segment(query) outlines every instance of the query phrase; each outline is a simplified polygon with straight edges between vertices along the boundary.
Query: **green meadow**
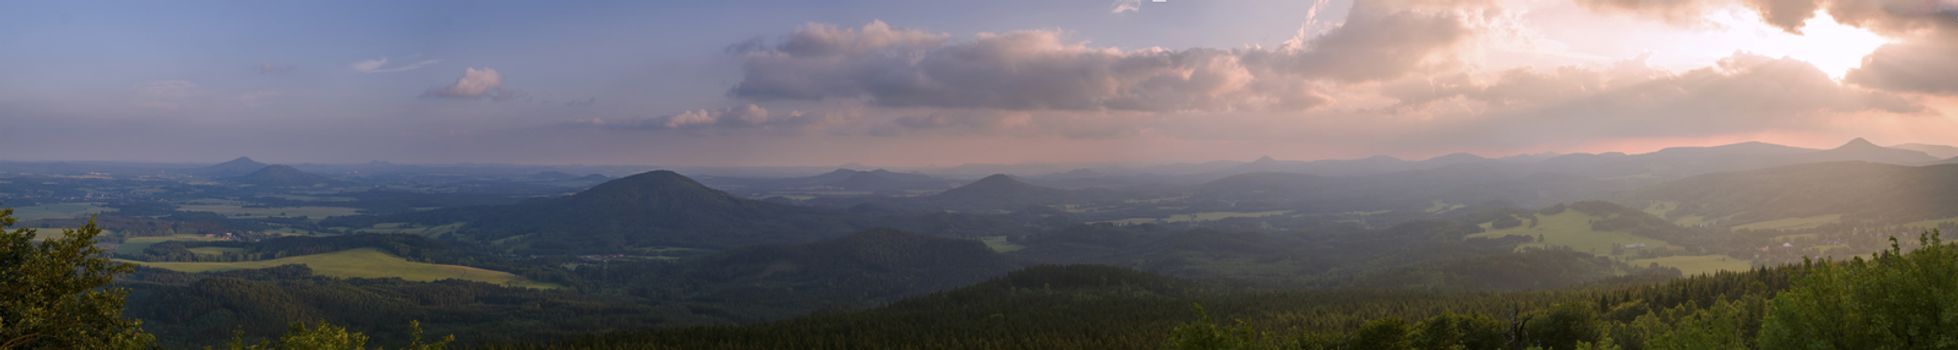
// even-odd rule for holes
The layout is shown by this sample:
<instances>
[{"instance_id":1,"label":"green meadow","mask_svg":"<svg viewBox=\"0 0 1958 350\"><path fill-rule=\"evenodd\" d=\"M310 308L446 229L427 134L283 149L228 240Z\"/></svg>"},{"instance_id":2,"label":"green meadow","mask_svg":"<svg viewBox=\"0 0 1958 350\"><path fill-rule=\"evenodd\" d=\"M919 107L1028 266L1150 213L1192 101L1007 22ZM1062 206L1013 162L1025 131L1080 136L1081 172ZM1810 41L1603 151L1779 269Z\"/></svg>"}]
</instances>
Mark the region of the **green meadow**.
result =
<instances>
[{"instance_id":1,"label":"green meadow","mask_svg":"<svg viewBox=\"0 0 1958 350\"><path fill-rule=\"evenodd\" d=\"M242 248L220 247L197 247L187 249L194 254L202 256L221 256L226 253L234 253L247 251Z\"/></svg>"},{"instance_id":2,"label":"green meadow","mask_svg":"<svg viewBox=\"0 0 1958 350\"><path fill-rule=\"evenodd\" d=\"M1842 215L1838 214L1830 214L1828 215L1822 215L1806 217L1780 219L1746 224L1733 227L1734 230L1777 230L1806 229L1819 227L1824 225L1840 223Z\"/></svg>"},{"instance_id":3,"label":"green meadow","mask_svg":"<svg viewBox=\"0 0 1958 350\"><path fill-rule=\"evenodd\" d=\"M1923 228L1926 229L1937 228L1941 225L1948 224L1958 224L1958 217L1953 217L1951 218L1946 218L1918 221L1905 224L1902 226L1909 227Z\"/></svg>"},{"instance_id":4,"label":"green meadow","mask_svg":"<svg viewBox=\"0 0 1958 350\"><path fill-rule=\"evenodd\" d=\"M317 220L335 216L350 216L359 214L357 208L312 206L288 207L248 207L237 204L192 203L179 205L177 210L189 212L209 212L232 218L247 219L281 217L302 217L312 220Z\"/></svg>"},{"instance_id":5,"label":"green meadow","mask_svg":"<svg viewBox=\"0 0 1958 350\"><path fill-rule=\"evenodd\" d=\"M454 232L465 225L462 223L455 223L436 226L430 226L416 225L404 223L382 223L363 228L354 230L355 233L392 234L406 234L423 236L428 237L437 237Z\"/></svg>"},{"instance_id":6,"label":"green meadow","mask_svg":"<svg viewBox=\"0 0 1958 350\"><path fill-rule=\"evenodd\" d=\"M1008 240L1006 236L986 236L979 239L984 243L992 250L999 253L1006 253L1020 250L1026 247L1012 243Z\"/></svg>"},{"instance_id":7,"label":"green meadow","mask_svg":"<svg viewBox=\"0 0 1958 350\"><path fill-rule=\"evenodd\" d=\"M268 260L235 262L149 262L127 261L145 266L183 272L194 273L249 269L260 269L286 265L306 265L318 275L341 278L399 278L404 280L425 282L452 279L475 281L514 287L549 289L559 286L533 281L510 273L472 267L414 262L371 248L363 248L328 253L288 257Z\"/></svg>"},{"instance_id":8,"label":"green meadow","mask_svg":"<svg viewBox=\"0 0 1958 350\"><path fill-rule=\"evenodd\" d=\"M222 241L224 238L214 237L206 237L202 235L190 234L175 234L166 236L148 236L130 237L124 238L114 251L118 254L130 255L139 254L150 246L159 243L173 241L184 241L188 242L209 241Z\"/></svg>"},{"instance_id":9,"label":"green meadow","mask_svg":"<svg viewBox=\"0 0 1958 350\"><path fill-rule=\"evenodd\" d=\"M1541 241L1535 241L1518 246L1519 249L1560 246L1601 256L1611 256L1614 248L1634 244L1644 244L1646 249L1675 249L1672 244L1659 240L1623 232L1593 230L1590 221L1596 217L1574 210L1566 210L1558 214L1552 215L1535 214L1539 221L1535 227L1529 227L1527 218L1521 226L1502 229L1491 229L1491 225L1486 223L1481 226L1487 231L1468 236L1468 238L1498 238L1512 236L1521 236L1534 239L1541 237Z\"/></svg>"},{"instance_id":10,"label":"green meadow","mask_svg":"<svg viewBox=\"0 0 1958 350\"><path fill-rule=\"evenodd\" d=\"M1278 211L1242 212L1203 212L1184 214L1177 214L1162 218L1132 218L1106 221L1102 222L1120 225L1132 225L1154 223L1174 223L1214 221L1235 218L1257 218L1284 215L1293 212L1288 210Z\"/></svg>"}]
</instances>

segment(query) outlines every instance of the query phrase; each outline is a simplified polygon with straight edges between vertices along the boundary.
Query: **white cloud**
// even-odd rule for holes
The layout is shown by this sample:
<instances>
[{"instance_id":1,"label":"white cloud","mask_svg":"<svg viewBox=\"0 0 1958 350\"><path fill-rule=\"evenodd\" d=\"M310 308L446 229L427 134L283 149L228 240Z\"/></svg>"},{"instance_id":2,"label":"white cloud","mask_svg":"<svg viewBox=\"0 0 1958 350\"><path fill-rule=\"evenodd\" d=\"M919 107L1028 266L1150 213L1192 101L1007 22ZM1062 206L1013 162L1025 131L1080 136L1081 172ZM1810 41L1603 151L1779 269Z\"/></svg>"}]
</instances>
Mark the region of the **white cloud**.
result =
<instances>
[{"instance_id":1,"label":"white cloud","mask_svg":"<svg viewBox=\"0 0 1958 350\"><path fill-rule=\"evenodd\" d=\"M798 110L783 114L776 114L763 107L752 103L741 106L724 108L715 110L705 109L688 110L677 114L650 118L615 120L596 118L580 121L572 124L613 129L665 130L722 129L798 128L824 125L835 121L833 116L818 116L810 115Z\"/></svg>"},{"instance_id":2,"label":"white cloud","mask_svg":"<svg viewBox=\"0 0 1958 350\"><path fill-rule=\"evenodd\" d=\"M422 68L442 62L438 59L428 59L390 66L390 58L380 58L358 61L353 63L349 66L354 71L367 74L408 71Z\"/></svg>"},{"instance_id":3,"label":"white cloud","mask_svg":"<svg viewBox=\"0 0 1958 350\"><path fill-rule=\"evenodd\" d=\"M882 106L1032 110L1223 111L1236 110L1302 110L1331 102L1321 90L1325 84L1390 79L1448 65L1455 60L1448 55L1472 33L1455 14L1370 7L1357 8L1342 26L1316 38L1297 40L1301 44L1272 49L1120 49L1094 46L1065 39L1062 33L1051 29L979 34L970 41L952 41L949 35L908 29L895 29L878 20L854 29L814 23L794 32L777 46L748 45L742 52L744 78L730 91L733 96L757 101L790 100L863 99Z\"/></svg>"},{"instance_id":4,"label":"white cloud","mask_svg":"<svg viewBox=\"0 0 1958 350\"><path fill-rule=\"evenodd\" d=\"M423 93L422 97L465 99L478 99L486 97L498 101L511 99L519 96L515 90L504 89L501 74L494 69L469 67L465 69L464 74L455 82L446 86L431 88Z\"/></svg>"},{"instance_id":5,"label":"white cloud","mask_svg":"<svg viewBox=\"0 0 1958 350\"><path fill-rule=\"evenodd\" d=\"M1111 13L1118 14L1134 12L1139 11L1142 0L1117 0L1112 7Z\"/></svg>"}]
</instances>

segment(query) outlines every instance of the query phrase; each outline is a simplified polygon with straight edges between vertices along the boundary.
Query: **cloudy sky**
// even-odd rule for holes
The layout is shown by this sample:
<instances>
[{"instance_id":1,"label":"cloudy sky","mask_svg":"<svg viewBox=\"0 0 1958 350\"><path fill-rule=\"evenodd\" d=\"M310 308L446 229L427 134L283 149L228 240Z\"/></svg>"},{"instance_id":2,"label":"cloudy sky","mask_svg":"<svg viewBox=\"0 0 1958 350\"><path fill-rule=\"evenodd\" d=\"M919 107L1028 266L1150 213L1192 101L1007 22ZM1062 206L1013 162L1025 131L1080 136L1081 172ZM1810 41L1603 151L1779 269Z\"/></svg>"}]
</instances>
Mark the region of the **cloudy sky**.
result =
<instances>
[{"instance_id":1,"label":"cloudy sky","mask_svg":"<svg viewBox=\"0 0 1958 350\"><path fill-rule=\"evenodd\" d=\"M212 162L243 155L276 162L458 162L700 165L949 165L971 162L1124 162L1348 158L1379 154L1416 158L1456 152L1498 155L1545 152L1646 151L1673 145L1709 145L1752 140L1825 148L1861 135L1881 144L1958 142L1958 0L1360 0L980 1L845 0L841 1L637 1L603 2L389 1L278 2L196 1L104 2L74 1L8 2L0 6L0 160L122 160Z\"/></svg>"}]
</instances>

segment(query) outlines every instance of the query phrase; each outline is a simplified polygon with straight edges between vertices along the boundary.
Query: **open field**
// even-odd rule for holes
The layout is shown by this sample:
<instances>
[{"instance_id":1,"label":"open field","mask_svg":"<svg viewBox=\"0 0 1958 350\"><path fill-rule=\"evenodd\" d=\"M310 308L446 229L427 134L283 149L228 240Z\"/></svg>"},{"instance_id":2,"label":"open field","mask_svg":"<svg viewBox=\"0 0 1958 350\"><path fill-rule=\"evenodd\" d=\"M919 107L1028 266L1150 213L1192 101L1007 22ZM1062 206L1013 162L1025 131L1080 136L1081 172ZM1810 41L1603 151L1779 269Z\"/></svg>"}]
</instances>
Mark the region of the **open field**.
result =
<instances>
[{"instance_id":1,"label":"open field","mask_svg":"<svg viewBox=\"0 0 1958 350\"><path fill-rule=\"evenodd\" d=\"M986 236L979 239L995 252L1002 253L1006 253L1020 250L1026 247L1009 242L1006 236Z\"/></svg>"},{"instance_id":2,"label":"open field","mask_svg":"<svg viewBox=\"0 0 1958 350\"><path fill-rule=\"evenodd\" d=\"M1263 211L1259 212L1203 212L1184 214L1177 214L1162 218L1136 218L1102 221L1119 225L1131 225L1153 223L1173 223L1196 222L1214 221L1235 218L1254 218L1275 216L1288 214L1292 211Z\"/></svg>"},{"instance_id":3,"label":"open field","mask_svg":"<svg viewBox=\"0 0 1958 350\"><path fill-rule=\"evenodd\" d=\"M425 226L402 223L383 223L373 225L370 227L353 230L357 233L392 234L406 234L424 236L431 238L454 232L465 225L462 223L455 223L436 226Z\"/></svg>"},{"instance_id":4,"label":"open field","mask_svg":"<svg viewBox=\"0 0 1958 350\"><path fill-rule=\"evenodd\" d=\"M1707 218L1701 215L1683 215L1676 217L1667 216L1680 208L1678 202L1664 201L1654 201L1646 206L1643 211L1656 217L1667 219L1677 225L1684 227L1695 227L1710 223Z\"/></svg>"},{"instance_id":5,"label":"open field","mask_svg":"<svg viewBox=\"0 0 1958 350\"><path fill-rule=\"evenodd\" d=\"M1622 247L1635 244L1643 244L1646 249L1669 249L1676 248L1672 244L1659 240L1617 231L1594 231L1589 223L1593 216L1573 210L1568 210L1554 215L1535 214L1539 221L1537 227L1530 227L1526 218L1523 225L1504 229L1486 231L1468 236L1468 238L1497 238L1509 236L1521 236L1533 239L1541 237L1541 241L1519 245L1518 249L1559 246L1568 247L1573 250L1601 256L1610 256L1613 252L1613 247ZM1482 227L1489 229L1490 225L1486 223ZM1636 251L1627 248L1627 252Z\"/></svg>"},{"instance_id":6,"label":"open field","mask_svg":"<svg viewBox=\"0 0 1958 350\"><path fill-rule=\"evenodd\" d=\"M1747 261L1723 255L1702 255L1700 256L1673 256L1645 259L1632 260L1629 263L1635 266L1646 266L1652 264L1676 268L1680 270L1684 276L1690 276L1704 274L1709 274L1720 271L1746 271L1753 266Z\"/></svg>"},{"instance_id":7,"label":"open field","mask_svg":"<svg viewBox=\"0 0 1958 350\"><path fill-rule=\"evenodd\" d=\"M1656 217L1664 218L1670 213L1678 209L1678 203L1669 201L1653 201L1641 210Z\"/></svg>"},{"instance_id":8,"label":"open field","mask_svg":"<svg viewBox=\"0 0 1958 350\"><path fill-rule=\"evenodd\" d=\"M259 269L294 264L305 265L319 275L342 278L398 278L411 281L435 281L453 279L483 282L514 287L549 289L559 286L529 280L511 273L464 266L434 264L414 262L371 248L362 248L329 253L288 257L269 260L238 262L130 262L145 266L192 273L246 269Z\"/></svg>"},{"instance_id":9,"label":"open field","mask_svg":"<svg viewBox=\"0 0 1958 350\"><path fill-rule=\"evenodd\" d=\"M315 220L336 216L349 216L358 214L358 208L306 206L298 207L247 207L236 204L219 204L197 203L179 205L177 210L189 212L210 212L232 218L241 218L245 219L279 217L304 217L308 219Z\"/></svg>"},{"instance_id":10,"label":"open field","mask_svg":"<svg viewBox=\"0 0 1958 350\"><path fill-rule=\"evenodd\" d=\"M244 252L247 249L240 248L218 247L198 247L196 248L188 248L188 250L195 254L203 256L220 256L226 253Z\"/></svg>"},{"instance_id":11,"label":"open field","mask_svg":"<svg viewBox=\"0 0 1958 350\"><path fill-rule=\"evenodd\" d=\"M222 241L224 238L214 237L206 237L202 235L190 234L176 234L167 236L153 236L131 237L125 238L115 251L118 254L139 254L150 246L159 243L173 241Z\"/></svg>"},{"instance_id":12,"label":"open field","mask_svg":"<svg viewBox=\"0 0 1958 350\"><path fill-rule=\"evenodd\" d=\"M1440 214L1468 207L1464 204L1459 204L1449 203L1438 200L1433 200L1430 207L1426 208L1424 211L1431 214Z\"/></svg>"},{"instance_id":13,"label":"open field","mask_svg":"<svg viewBox=\"0 0 1958 350\"><path fill-rule=\"evenodd\" d=\"M1905 224L1901 226L1928 229L1937 228L1944 225L1958 225L1958 217L1953 217L1951 218L1947 218L1927 220L1919 221Z\"/></svg>"},{"instance_id":14,"label":"open field","mask_svg":"<svg viewBox=\"0 0 1958 350\"><path fill-rule=\"evenodd\" d=\"M57 219L80 218L92 214L97 214L117 211L118 209L101 206L101 203L92 203L74 202L20 207L16 208L13 217L22 223L46 219Z\"/></svg>"},{"instance_id":15,"label":"open field","mask_svg":"<svg viewBox=\"0 0 1958 350\"><path fill-rule=\"evenodd\" d=\"M1814 228L1829 224L1840 223L1842 214L1830 214L1807 217L1781 219L1745 224L1732 227L1735 230L1774 230L1803 229Z\"/></svg>"}]
</instances>

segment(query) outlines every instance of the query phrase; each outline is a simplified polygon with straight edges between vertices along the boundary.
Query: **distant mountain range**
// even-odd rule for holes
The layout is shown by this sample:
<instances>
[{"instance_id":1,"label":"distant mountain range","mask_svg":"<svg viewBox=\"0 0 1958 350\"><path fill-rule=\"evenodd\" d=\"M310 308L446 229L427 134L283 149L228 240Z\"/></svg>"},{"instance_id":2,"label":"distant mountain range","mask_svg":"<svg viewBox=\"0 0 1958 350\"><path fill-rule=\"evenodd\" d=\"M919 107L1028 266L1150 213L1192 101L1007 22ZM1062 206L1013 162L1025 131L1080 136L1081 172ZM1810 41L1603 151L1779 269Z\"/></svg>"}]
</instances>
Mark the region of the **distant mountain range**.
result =
<instances>
[{"instance_id":1,"label":"distant mountain range","mask_svg":"<svg viewBox=\"0 0 1958 350\"><path fill-rule=\"evenodd\" d=\"M1891 148L1911 150L1922 152L1938 158L1943 158L1949 160L1954 158L1958 158L1958 147L1943 145L1937 145L1912 143L1904 144L1891 146Z\"/></svg>"},{"instance_id":2,"label":"distant mountain range","mask_svg":"<svg viewBox=\"0 0 1958 350\"><path fill-rule=\"evenodd\" d=\"M741 198L709 187L672 171L654 171L608 181L570 196L532 200L513 205L453 208L370 219L431 224L468 223L466 232L482 240L520 239L528 248L545 251L584 252L655 246L723 248L757 244L807 241L846 234L856 228L839 211L786 205Z\"/></svg>"},{"instance_id":3,"label":"distant mountain range","mask_svg":"<svg viewBox=\"0 0 1958 350\"><path fill-rule=\"evenodd\" d=\"M1661 184L1639 192L1636 199L1684 203L1672 217L1696 215L1718 223L1737 224L1772 220L1839 215L1834 221L1870 221L1894 223L1958 217L1958 164L1951 164L1915 167L1864 162L1833 162L1795 165L1747 171L1702 175Z\"/></svg>"},{"instance_id":4,"label":"distant mountain range","mask_svg":"<svg viewBox=\"0 0 1958 350\"><path fill-rule=\"evenodd\" d=\"M1012 176L1003 174L994 174L964 185L932 195L917 198L910 201L926 207L970 211L997 210L1017 210L1024 207L1060 204L1068 199L1075 191L1032 185Z\"/></svg>"},{"instance_id":5,"label":"distant mountain range","mask_svg":"<svg viewBox=\"0 0 1958 350\"><path fill-rule=\"evenodd\" d=\"M883 194L899 194L914 191L931 191L942 190L953 185L953 181L916 173L897 172L881 169L864 171L844 168L817 175L802 177L770 178L735 177L704 177L702 181L719 188L726 188L742 192L761 193L784 191L832 192L837 191Z\"/></svg>"},{"instance_id":6,"label":"distant mountain range","mask_svg":"<svg viewBox=\"0 0 1958 350\"><path fill-rule=\"evenodd\" d=\"M258 162L248 157L240 157L235 159L203 168L195 169L194 173L205 176L216 178L236 177L243 176L259 171L270 165L264 163Z\"/></svg>"},{"instance_id":7,"label":"distant mountain range","mask_svg":"<svg viewBox=\"0 0 1958 350\"><path fill-rule=\"evenodd\" d=\"M1535 156L1492 159L1464 153L1453 154L1417 161L1410 161L1384 156L1349 160L1281 161L1267 157L1216 172L1222 176L1258 172L1288 172L1332 176L1357 176L1442 168L1457 165L1485 163L1509 163L1542 171L1597 176L1653 176L1663 178L1673 178L1717 172L1754 169L1793 164L1839 161L1860 161L1904 165L1919 165L1935 163L1946 157L1934 156L1925 150L1936 151L1946 146L1912 145L1908 148L1892 148L1879 146L1858 137L1835 149L1819 150L1753 142L1707 147L1676 147L1645 154L1629 155L1621 153L1573 154L1548 157Z\"/></svg>"}]
</instances>

